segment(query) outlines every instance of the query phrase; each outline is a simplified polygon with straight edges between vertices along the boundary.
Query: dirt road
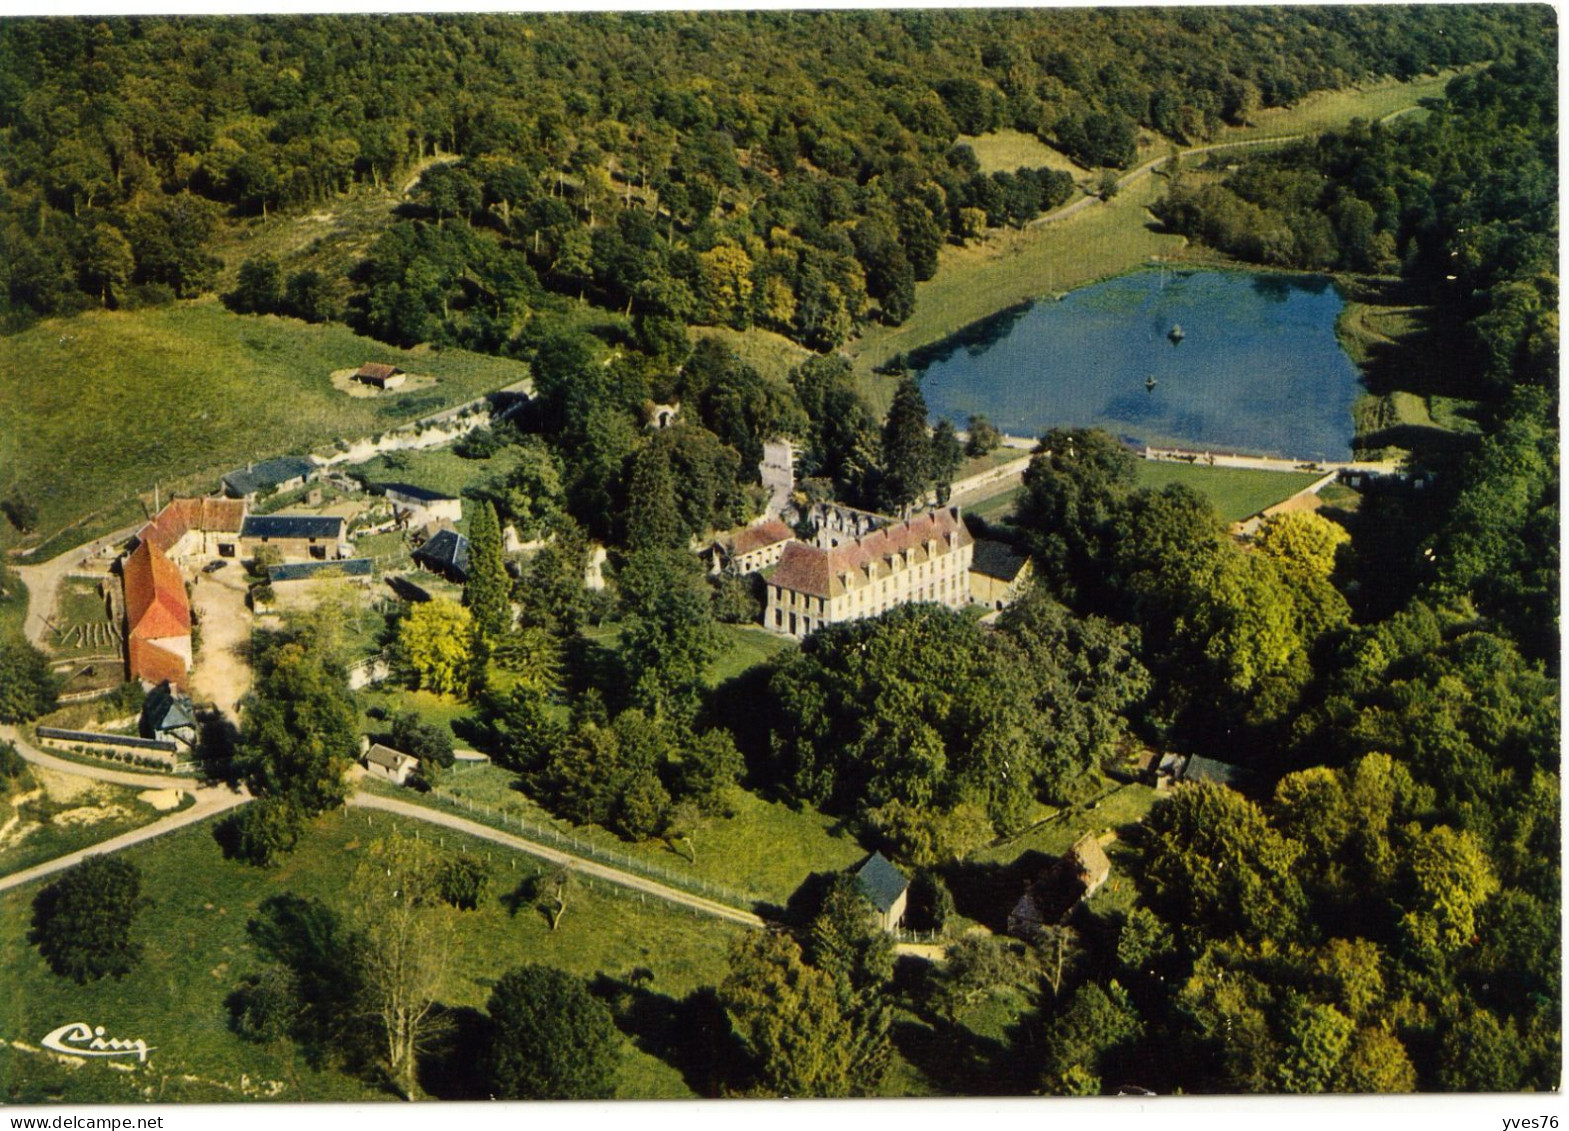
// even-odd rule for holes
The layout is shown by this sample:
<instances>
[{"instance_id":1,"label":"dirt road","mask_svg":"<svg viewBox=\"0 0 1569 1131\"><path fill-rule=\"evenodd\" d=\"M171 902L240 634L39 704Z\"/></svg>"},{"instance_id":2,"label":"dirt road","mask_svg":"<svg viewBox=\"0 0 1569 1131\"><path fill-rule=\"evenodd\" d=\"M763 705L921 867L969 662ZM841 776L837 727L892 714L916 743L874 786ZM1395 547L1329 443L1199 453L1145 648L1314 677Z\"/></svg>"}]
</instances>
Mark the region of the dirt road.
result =
<instances>
[{"instance_id":1,"label":"dirt road","mask_svg":"<svg viewBox=\"0 0 1569 1131\"><path fill-rule=\"evenodd\" d=\"M201 645L191 677L191 693L197 702L210 702L232 723L238 724L237 702L251 688L252 672L248 657L253 619L245 602L245 592L238 564L212 574L199 575L192 588L192 604L201 628Z\"/></svg>"},{"instance_id":2,"label":"dirt road","mask_svg":"<svg viewBox=\"0 0 1569 1131\"><path fill-rule=\"evenodd\" d=\"M48 620L53 614L58 588L65 575L102 549L125 541L146 523L138 523L103 536L87 544L70 549L42 564L30 566L17 565L13 567L28 588L28 606L23 628L27 640L49 652L47 637L49 630Z\"/></svg>"}]
</instances>

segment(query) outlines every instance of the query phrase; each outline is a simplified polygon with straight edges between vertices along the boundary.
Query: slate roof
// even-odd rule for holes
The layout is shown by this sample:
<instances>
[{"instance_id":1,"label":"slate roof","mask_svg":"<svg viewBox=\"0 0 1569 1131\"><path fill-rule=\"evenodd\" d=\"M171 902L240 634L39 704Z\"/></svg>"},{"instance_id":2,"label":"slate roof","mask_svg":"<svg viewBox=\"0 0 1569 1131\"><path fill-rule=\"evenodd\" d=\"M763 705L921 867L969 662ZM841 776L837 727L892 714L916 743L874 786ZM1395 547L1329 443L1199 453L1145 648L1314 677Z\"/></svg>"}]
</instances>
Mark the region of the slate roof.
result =
<instances>
[{"instance_id":1,"label":"slate roof","mask_svg":"<svg viewBox=\"0 0 1569 1131\"><path fill-rule=\"evenodd\" d=\"M1014 581L1029 559L1005 543L988 539L976 539L970 571L1007 582Z\"/></svg>"},{"instance_id":2,"label":"slate roof","mask_svg":"<svg viewBox=\"0 0 1569 1131\"><path fill-rule=\"evenodd\" d=\"M908 888L909 882L903 874L879 852L874 852L853 874L858 886L880 913L885 914L890 910L898 899Z\"/></svg>"},{"instance_id":3,"label":"slate roof","mask_svg":"<svg viewBox=\"0 0 1569 1131\"><path fill-rule=\"evenodd\" d=\"M831 549L823 549L798 542L787 545L777 569L769 579L770 583L798 592L824 597L838 596L846 591L844 574L871 569L871 581L888 576L893 572L886 559L893 554L906 555L914 564L929 560L925 542L934 540L936 556L948 552L947 538L952 534L958 547L973 544L973 539L960 518L958 508L952 507L924 513L885 527Z\"/></svg>"},{"instance_id":4,"label":"slate roof","mask_svg":"<svg viewBox=\"0 0 1569 1131\"><path fill-rule=\"evenodd\" d=\"M271 515L250 515L246 517L240 532L242 538L310 538L327 539L335 541L341 539L345 520L340 516L330 516L287 514Z\"/></svg>"},{"instance_id":5,"label":"slate roof","mask_svg":"<svg viewBox=\"0 0 1569 1131\"><path fill-rule=\"evenodd\" d=\"M247 496L269 487L273 487L295 478L305 477L317 470L317 465L311 460L301 457L281 457L257 463L246 469L239 469L223 476L222 482L229 491L238 496Z\"/></svg>"},{"instance_id":6,"label":"slate roof","mask_svg":"<svg viewBox=\"0 0 1569 1131\"><path fill-rule=\"evenodd\" d=\"M238 532L246 514L246 503L240 499L174 498L138 532L138 540L155 542L159 549L167 552L190 530L221 532Z\"/></svg>"},{"instance_id":7,"label":"slate roof","mask_svg":"<svg viewBox=\"0 0 1569 1131\"><path fill-rule=\"evenodd\" d=\"M195 713L192 701L166 680L147 694L143 710L143 722L154 732L167 731L196 725Z\"/></svg>"},{"instance_id":8,"label":"slate roof","mask_svg":"<svg viewBox=\"0 0 1569 1131\"><path fill-rule=\"evenodd\" d=\"M465 537L450 529L442 529L411 554L414 560L428 563L437 569L451 570L466 578L467 574L469 543Z\"/></svg>"},{"instance_id":9,"label":"slate roof","mask_svg":"<svg viewBox=\"0 0 1569 1131\"><path fill-rule=\"evenodd\" d=\"M316 575L330 571L349 577L367 577L373 574L373 562L368 557L333 561L316 561L273 565L268 568L268 580L273 583L306 580Z\"/></svg>"},{"instance_id":10,"label":"slate roof","mask_svg":"<svg viewBox=\"0 0 1569 1131\"><path fill-rule=\"evenodd\" d=\"M438 491L403 483L385 483L376 485L378 489L386 493L395 492L408 498L424 502L453 501L456 497Z\"/></svg>"},{"instance_id":11,"label":"slate roof","mask_svg":"<svg viewBox=\"0 0 1569 1131\"><path fill-rule=\"evenodd\" d=\"M1182 776L1183 781L1211 781L1230 786L1240 785L1247 774L1241 767L1196 755L1192 755L1189 759Z\"/></svg>"}]
</instances>

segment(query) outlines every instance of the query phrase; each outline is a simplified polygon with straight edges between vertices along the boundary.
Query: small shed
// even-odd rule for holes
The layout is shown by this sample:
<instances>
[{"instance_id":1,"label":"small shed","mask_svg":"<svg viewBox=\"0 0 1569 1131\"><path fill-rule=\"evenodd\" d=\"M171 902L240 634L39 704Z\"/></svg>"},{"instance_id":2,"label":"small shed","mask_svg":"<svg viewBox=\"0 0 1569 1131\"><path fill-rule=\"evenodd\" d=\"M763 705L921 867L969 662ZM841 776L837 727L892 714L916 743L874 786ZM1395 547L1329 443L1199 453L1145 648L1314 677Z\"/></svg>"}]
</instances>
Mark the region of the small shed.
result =
<instances>
[{"instance_id":1,"label":"small shed","mask_svg":"<svg viewBox=\"0 0 1569 1131\"><path fill-rule=\"evenodd\" d=\"M398 785L405 785L411 775L417 771L419 764L418 759L376 742L370 746L364 756L366 769L372 774Z\"/></svg>"},{"instance_id":2,"label":"small shed","mask_svg":"<svg viewBox=\"0 0 1569 1131\"><path fill-rule=\"evenodd\" d=\"M190 698L175 684L165 680L149 691L145 699L139 725L139 732L145 739L174 741L193 749L197 742L198 728L194 706Z\"/></svg>"},{"instance_id":3,"label":"small shed","mask_svg":"<svg viewBox=\"0 0 1569 1131\"><path fill-rule=\"evenodd\" d=\"M1179 780L1183 782L1199 782L1208 781L1239 789L1246 781L1247 773L1242 767L1197 755L1191 755L1181 773Z\"/></svg>"},{"instance_id":4,"label":"small shed","mask_svg":"<svg viewBox=\"0 0 1569 1131\"><path fill-rule=\"evenodd\" d=\"M451 529L442 529L411 554L413 560L422 567L461 584L467 581L469 542L464 536Z\"/></svg>"},{"instance_id":5,"label":"small shed","mask_svg":"<svg viewBox=\"0 0 1569 1131\"><path fill-rule=\"evenodd\" d=\"M852 873L858 887L877 911L882 929L890 931L895 930L903 919L907 903L909 882L902 872L879 852L875 852Z\"/></svg>"},{"instance_id":6,"label":"small shed","mask_svg":"<svg viewBox=\"0 0 1569 1131\"><path fill-rule=\"evenodd\" d=\"M363 364L353 375L354 380L370 386L385 390L398 388L405 383L407 376L403 370L392 365L372 362Z\"/></svg>"}]
</instances>

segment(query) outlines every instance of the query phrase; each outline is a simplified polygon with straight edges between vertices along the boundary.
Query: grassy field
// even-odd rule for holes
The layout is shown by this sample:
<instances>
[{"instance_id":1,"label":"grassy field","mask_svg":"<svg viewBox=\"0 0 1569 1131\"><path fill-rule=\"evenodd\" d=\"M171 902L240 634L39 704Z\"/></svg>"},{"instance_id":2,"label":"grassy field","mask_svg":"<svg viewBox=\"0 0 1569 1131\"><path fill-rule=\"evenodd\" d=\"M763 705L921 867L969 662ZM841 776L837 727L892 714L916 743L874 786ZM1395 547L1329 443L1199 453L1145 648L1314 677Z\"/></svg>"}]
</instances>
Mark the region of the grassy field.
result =
<instances>
[{"instance_id":1,"label":"grassy field","mask_svg":"<svg viewBox=\"0 0 1569 1131\"><path fill-rule=\"evenodd\" d=\"M140 799L141 790L92 780L78 775L30 768L27 777L14 784L0 806L0 875L10 874L102 842L155 821L175 810L161 811Z\"/></svg>"},{"instance_id":2,"label":"grassy field","mask_svg":"<svg viewBox=\"0 0 1569 1131\"><path fill-rule=\"evenodd\" d=\"M717 624L721 650L707 670L705 682L710 689L763 661L770 660L780 653L795 646L794 640L774 634L757 625ZM585 630L583 636L612 651L619 645L620 625L607 624Z\"/></svg>"},{"instance_id":3,"label":"grassy field","mask_svg":"<svg viewBox=\"0 0 1569 1131\"><path fill-rule=\"evenodd\" d=\"M461 814L501 828L505 818L521 818L534 825L567 833L611 858L616 865L647 874L679 888L693 888L699 882L725 890L738 905L761 901L783 905L810 873L846 868L867 855L851 836L837 829L837 821L807 808L796 810L743 791L738 794L735 815L709 822L693 839L692 852L657 841L631 844L596 826L575 827L556 819L514 787L515 774L487 763L455 767L442 782L443 791L489 809ZM420 800L405 791L404 800Z\"/></svg>"},{"instance_id":4,"label":"grassy field","mask_svg":"<svg viewBox=\"0 0 1569 1131\"><path fill-rule=\"evenodd\" d=\"M1203 467L1185 464L1140 460L1137 466L1137 482L1140 487L1160 488L1170 483L1183 483L1210 499L1221 518L1228 522L1239 521L1289 497L1323 476L1311 473L1279 472L1220 467Z\"/></svg>"},{"instance_id":5,"label":"grassy field","mask_svg":"<svg viewBox=\"0 0 1569 1131\"><path fill-rule=\"evenodd\" d=\"M1239 521L1289 497L1321 477L1311 473L1279 472L1232 468L1199 466L1182 463L1141 460L1136 463L1136 482L1139 487L1160 488L1170 483L1182 483L1210 499L1221 518L1228 522ZM1014 486L996 495L965 507L965 512L996 523L1010 513L1022 487Z\"/></svg>"},{"instance_id":6,"label":"grassy field","mask_svg":"<svg viewBox=\"0 0 1569 1131\"><path fill-rule=\"evenodd\" d=\"M263 964L245 930L261 901L286 892L344 907L354 867L375 838L412 834L411 824L384 815L356 811L332 813L313 822L299 849L275 870L264 871L224 860L206 824L176 833L122 854L141 868L152 903L136 931L146 950L142 965L128 977L80 986L52 975L25 938L36 884L0 897L0 961L8 989L0 1003L0 1035L32 1044L64 1019L87 1018L157 1046L147 1065L122 1074L98 1061L67 1071L35 1053L0 1047L0 1075L10 1099L78 1102L154 1100L207 1102L242 1098L242 1080L281 1101L364 1100L387 1098L369 1085L333 1071L314 1069L291 1044L261 1046L244 1042L229 1031L224 1000L242 977ZM502 901L535 873L529 859L447 832L444 848L488 858L492 873L491 894L479 910L464 914L444 1003L482 1008L496 977L522 961L542 962L588 978L600 973L621 978L642 967L652 975L649 991L677 999L723 978L726 941L738 928L579 878L558 932L526 904L512 915ZM674 1098L692 1095L677 1070L627 1042L618 1086L625 1098Z\"/></svg>"},{"instance_id":7,"label":"grassy field","mask_svg":"<svg viewBox=\"0 0 1569 1131\"><path fill-rule=\"evenodd\" d=\"M323 443L373 434L525 378L528 370L521 363L458 351L398 350L355 335L343 326L311 326L289 318L235 316L211 299L130 313L102 311L43 322L23 333L0 339L0 495L20 490L40 512L38 537L46 539L77 523L71 538L45 548L45 554L141 517L157 483L166 499L177 491L210 491L219 475L251 460L304 451ZM438 379L434 388L380 398L351 398L331 388L329 373L369 359L383 360ZM14 530L0 531L0 549L17 543Z\"/></svg>"},{"instance_id":8,"label":"grassy field","mask_svg":"<svg viewBox=\"0 0 1569 1131\"><path fill-rule=\"evenodd\" d=\"M516 466L520 455L516 448L502 447L491 458L475 460L463 458L447 448L383 455L353 468L358 473L364 473L372 483L397 482L441 492L460 498L464 489L507 474Z\"/></svg>"},{"instance_id":9,"label":"grassy field","mask_svg":"<svg viewBox=\"0 0 1569 1131\"><path fill-rule=\"evenodd\" d=\"M975 154L983 173L1002 171L1011 172L1021 167L1058 169L1069 172L1077 178L1091 176L1091 171L1075 162L1064 153L1043 143L1033 135L1016 130L1005 129L982 135L959 135L954 144L969 145Z\"/></svg>"},{"instance_id":10,"label":"grassy field","mask_svg":"<svg viewBox=\"0 0 1569 1131\"><path fill-rule=\"evenodd\" d=\"M1406 82L1391 80L1338 90L1311 93L1290 107L1264 110L1253 114L1252 126L1246 129L1227 129L1215 141L1245 140L1249 136L1263 137L1318 132L1343 126L1355 117L1374 120L1413 110L1424 99L1441 97L1447 84L1458 72L1446 71L1438 75L1426 76Z\"/></svg>"}]
</instances>

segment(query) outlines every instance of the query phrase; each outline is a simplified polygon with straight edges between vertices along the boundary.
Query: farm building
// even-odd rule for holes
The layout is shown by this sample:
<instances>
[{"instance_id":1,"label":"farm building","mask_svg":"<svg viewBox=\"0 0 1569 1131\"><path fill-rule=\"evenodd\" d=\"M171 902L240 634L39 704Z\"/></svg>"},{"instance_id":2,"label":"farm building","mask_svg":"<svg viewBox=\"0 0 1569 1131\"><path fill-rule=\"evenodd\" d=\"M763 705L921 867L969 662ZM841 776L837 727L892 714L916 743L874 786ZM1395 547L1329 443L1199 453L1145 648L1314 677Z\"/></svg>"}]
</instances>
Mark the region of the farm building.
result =
<instances>
[{"instance_id":1,"label":"farm building","mask_svg":"<svg viewBox=\"0 0 1569 1131\"><path fill-rule=\"evenodd\" d=\"M380 363L365 363L352 375L354 380L373 387L385 390L397 389L406 382L407 376L403 370L391 365Z\"/></svg>"},{"instance_id":2,"label":"farm building","mask_svg":"<svg viewBox=\"0 0 1569 1131\"><path fill-rule=\"evenodd\" d=\"M956 506L931 511L900 521L840 509L830 513L840 530L818 529L818 546L795 541L786 544L774 572L765 575L767 590L764 627L800 639L822 626L881 614L890 608L913 602L939 602L955 609L971 603L968 578L974 544ZM867 519L882 519L868 533L854 534L868 525Z\"/></svg>"},{"instance_id":3,"label":"farm building","mask_svg":"<svg viewBox=\"0 0 1569 1131\"><path fill-rule=\"evenodd\" d=\"M877 851L852 873L860 890L876 909L882 929L890 931L895 930L903 918L907 903L909 882L902 872Z\"/></svg>"},{"instance_id":4,"label":"farm building","mask_svg":"<svg viewBox=\"0 0 1569 1131\"><path fill-rule=\"evenodd\" d=\"M376 485L393 506L395 516L400 523L411 526L423 525L433 521L459 522L462 517L462 503L461 499L428 489L401 483L388 483Z\"/></svg>"},{"instance_id":5,"label":"farm building","mask_svg":"<svg viewBox=\"0 0 1569 1131\"><path fill-rule=\"evenodd\" d=\"M319 467L314 461L301 457L282 457L247 465L245 469L236 470L221 477L225 493L231 497L252 501L262 492L295 490L318 475Z\"/></svg>"},{"instance_id":6,"label":"farm building","mask_svg":"<svg viewBox=\"0 0 1569 1131\"><path fill-rule=\"evenodd\" d=\"M364 762L367 770L372 774L398 785L405 785L410 775L418 771L419 759L378 743L369 746L364 755Z\"/></svg>"},{"instance_id":7,"label":"farm building","mask_svg":"<svg viewBox=\"0 0 1569 1131\"><path fill-rule=\"evenodd\" d=\"M1052 864L1030 887L1010 912L1008 919L1008 933L1029 940L1044 928L1062 923L1080 903L1095 893L1110 875L1111 865L1097 839L1092 834L1086 834Z\"/></svg>"},{"instance_id":8,"label":"farm building","mask_svg":"<svg viewBox=\"0 0 1569 1131\"><path fill-rule=\"evenodd\" d=\"M468 539L450 528L439 531L413 552L412 559L423 568L439 574L457 583L466 583L469 547Z\"/></svg>"},{"instance_id":9,"label":"farm building","mask_svg":"<svg viewBox=\"0 0 1569 1131\"><path fill-rule=\"evenodd\" d=\"M262 546L276 547L284 559L334 560L346 557L349 549L345 532L345 520L340 516L326 516L294 514L248 515L241 528L240 537L242 552L249 558Z\"/></svg>"},{"instance_id":10,"label":"farm building","mask_svg":"<svg viewBox=\"0 0 1569 1131\"><path fill-rule=\"evenodd\" d=\"M712 573L729 572L743 576L766 568L777 563L782 556L786 545L795 538L794 530L778 519L769 519L757 524L726 532L715 539L705 552Z\"/></svg>"},{"instance_id":11,"label":"farm building","mask_svg":"<svg viewBox=\"0 0 1569 1131\"><path fill-rule=\"evenodd\" d=\"M143 541L122 561L122 577L126 609L129 670L132 678L155 684L167 681L182 683L192 663L191 616L187 593L179 570L152 541Z\"/></svg>"},{"instance_id":12,"label":"farm building","mask_svg":"<svg viewBox=\"0 0 1569 1131\"><path fill-rule=\"evenodd\" d=\"M196 498L177 498L172 500L136 534L137 541L152 541L167 556L178 561L194 557L236 557L239 531L246 516L247 503L242 499Z\"/></svg>"},{"instance_id":13,"label":"farm building","mask_svg":"<svg viewBox=\"0 0 1569 1131\"><path fill-rule=\"evenodd\" d=\"M189 749L197 743L198 729L194 706L190 698L176 685L165 680L147 694L139 722L139 731L144 738L179 742Z\"/></svg>"},{"instance_id":14,"label":"farm building","mask_svg":"<svg viewBox=\"0 0 1569 1131\"><path fill-rule=\"evenodd\" d=\"M1016 601L1030 582L1033 570L1031 559L1005 543L987 539L975 540L969 577L971 602L1000 610Z\"/></svg>"}]
</instances>

